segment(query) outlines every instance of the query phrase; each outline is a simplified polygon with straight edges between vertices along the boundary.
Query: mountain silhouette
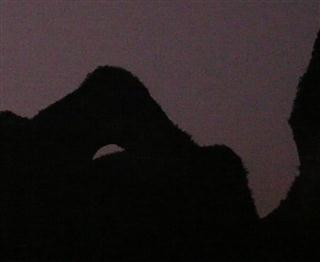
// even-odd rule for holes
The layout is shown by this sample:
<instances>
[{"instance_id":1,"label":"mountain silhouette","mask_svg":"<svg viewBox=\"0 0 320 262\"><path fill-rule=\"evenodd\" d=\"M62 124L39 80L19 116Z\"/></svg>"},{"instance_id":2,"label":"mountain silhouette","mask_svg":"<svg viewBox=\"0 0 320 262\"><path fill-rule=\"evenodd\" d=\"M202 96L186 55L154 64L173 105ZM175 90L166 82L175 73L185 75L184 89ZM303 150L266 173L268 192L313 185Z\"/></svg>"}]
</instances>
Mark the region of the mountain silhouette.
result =
<instances>
[{"instance_id":1,"label":"mountain silhouette","mask_svg":"<svg viewBox=\"0 0 320 262\"><path fill-rule=\"evenodd\" d=\"M301 78L289 123L292 128L300 159L299 175L290 190L287 197L274 212L265 218L258 218L247 180L247 173L240 158L231 149L224 145L198 146L190 136L170 120L139 79L124 69L110 66L102 66L90 73L78 89L40 112L32 118L23 118L8 111L0 112L0 161L1 181L0 202L1 208L0 221L2 256L5 261L195 261L316 261L320 256L317 244L320 234L320 183L319 179L320 165L320 33L318 33L311 60L306 72ZM102 146L116 144L125 151L92 159Z\"/></svg>"},{"instance_id":2,"label":"mountain silhouette","mask_svg":"<svg viewBox=\"0 0 320 262\"><path fill-rule=\"evenodd\" d=\"M77 90L40 112L32 119L23 119L9 112L3 113L2 128L13 142L5 138L4 156L4 172L6 197L2 204L6 214L3 218L3 242L9 257L24 260L75 259L98 259L113 261L131 259L142 260L195 259L221 255L227 250L219 248L212 253L211 244L222 246L225 238L229 238L228 247L233 247L231 235L246 235L258 219L247 181L246 172L239 157L226 146L199 147L189 135L174 125L151 96L140 80L124 69L106 66L98 68L88 76ZM92 161L95 151L107 144L116 144L124 148L126 152ZM248 242L242 241L241 248L248 248Z\"/></svg>"}]
</instances>

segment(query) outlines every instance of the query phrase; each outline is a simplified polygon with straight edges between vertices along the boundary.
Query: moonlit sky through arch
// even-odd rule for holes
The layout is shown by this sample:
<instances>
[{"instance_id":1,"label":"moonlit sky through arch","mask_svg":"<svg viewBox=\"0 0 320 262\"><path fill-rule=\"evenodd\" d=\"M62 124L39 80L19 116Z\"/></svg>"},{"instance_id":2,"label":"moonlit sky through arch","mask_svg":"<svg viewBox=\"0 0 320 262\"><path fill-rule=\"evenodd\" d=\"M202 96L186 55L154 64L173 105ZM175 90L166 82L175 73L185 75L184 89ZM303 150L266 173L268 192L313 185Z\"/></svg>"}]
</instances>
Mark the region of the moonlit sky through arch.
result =
<instances>
[{"instance_id":1,"label":"moonlit sky through arch","mask_svg":"<svg viewBox=\"0 0 320 262\"><path fill-rule=\"evenodd\" d=\"M46 1L42 0L16 1L0 1L0 52L1 65L0 80L0 110L11 110L24 116L33 116L40 110L77 88L87 74L97 66L107 64L121 66L131 71L139 77L172 120L193 136L194 140L202 145L225 144L231 147L240 155L249 171L249 180L260 215L264 215L272 210L285 195L297 172L298 160L295 146L287 123L298 80L306 67L319 24L319 1L118 1Z\"/></svg>"}]
</instances>

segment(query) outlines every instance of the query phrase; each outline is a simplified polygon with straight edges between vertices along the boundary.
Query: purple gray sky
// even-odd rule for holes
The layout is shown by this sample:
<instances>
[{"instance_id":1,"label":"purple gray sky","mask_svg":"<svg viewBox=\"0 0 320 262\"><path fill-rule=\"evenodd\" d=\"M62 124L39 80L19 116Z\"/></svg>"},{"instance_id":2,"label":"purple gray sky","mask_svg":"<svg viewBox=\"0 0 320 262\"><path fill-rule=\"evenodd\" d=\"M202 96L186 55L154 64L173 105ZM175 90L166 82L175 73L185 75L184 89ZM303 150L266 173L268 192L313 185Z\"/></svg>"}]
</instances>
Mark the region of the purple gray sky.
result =
<instances>
[{"instance_id":1,"label":"purple gray sky","mask_svg":"<svg viewBox=\"0 0 320 262\"><path fill-rule=\"evenodd\" d=\"M0 2L0 60L0 110L11 110L24 116L33 116L40 110L77 88L88 72L93 70L96 66L108 64L124 67L140 77L155 98L173 121L193 136L194 140L202 145L216 144L227 144L241 156L249 172L249 180L259 212L263 215L271 211L284 197L297 172L298 160L295 146L287 123L298 80L308 63L312 45L319 27L320 1L165 1L85 1L5 0Z\"/></svg>"}]
</instances>

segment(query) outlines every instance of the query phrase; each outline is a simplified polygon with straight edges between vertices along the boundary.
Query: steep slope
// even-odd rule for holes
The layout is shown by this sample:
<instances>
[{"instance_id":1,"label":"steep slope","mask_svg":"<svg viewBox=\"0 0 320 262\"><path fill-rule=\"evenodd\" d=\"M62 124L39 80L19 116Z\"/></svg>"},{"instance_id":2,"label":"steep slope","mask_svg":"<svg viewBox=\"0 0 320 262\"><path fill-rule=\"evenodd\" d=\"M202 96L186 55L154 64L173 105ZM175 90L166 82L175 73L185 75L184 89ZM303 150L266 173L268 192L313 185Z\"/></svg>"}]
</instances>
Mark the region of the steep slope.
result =
<instances>
[{"instance_id":1,"label":"steep slope","mask_svg":"<svg viewBox=\"0 0 320 262\"><path fill-rule=\"evenodd\" d=\"M293 110L289 122L293 131L294 139L296 143L300 160L299 175L289 192L286 200L282 201L281 205L271 214L264 221L264 229L275 252L279 253L283 252L283 259L286 261L307 261L316 256L320 259L320 252L318 248L316 239L319 239L320 233L320 32L319 32L313 48L312 57L306 72L302 77L299 84L296 98L294 102Z\"/></svg>"}]
</instances>

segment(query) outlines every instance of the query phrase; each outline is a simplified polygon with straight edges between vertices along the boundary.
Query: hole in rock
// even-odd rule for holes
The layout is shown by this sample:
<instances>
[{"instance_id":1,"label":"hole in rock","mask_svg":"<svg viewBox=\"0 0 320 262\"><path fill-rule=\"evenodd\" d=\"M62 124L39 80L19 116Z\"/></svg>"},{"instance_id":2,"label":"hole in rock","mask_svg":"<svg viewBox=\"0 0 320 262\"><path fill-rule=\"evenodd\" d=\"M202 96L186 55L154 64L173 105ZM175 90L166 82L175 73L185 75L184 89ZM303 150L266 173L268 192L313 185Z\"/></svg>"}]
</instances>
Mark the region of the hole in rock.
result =
<instances>
[{"instance_id":1,"label":"hole in rock","mask_svg":"<svg viewBox=\"0 0 320 262\"><path fill-rule=\"evenodd\" d=\"M93 157L93 160L98 158L102 156L109 155L114 153L123 152L124 150L123 148L115 144L111 144L103 147L98 150Z\"/></svg>"}]
</instances>

